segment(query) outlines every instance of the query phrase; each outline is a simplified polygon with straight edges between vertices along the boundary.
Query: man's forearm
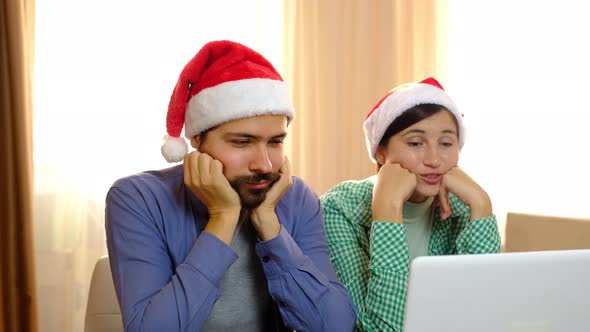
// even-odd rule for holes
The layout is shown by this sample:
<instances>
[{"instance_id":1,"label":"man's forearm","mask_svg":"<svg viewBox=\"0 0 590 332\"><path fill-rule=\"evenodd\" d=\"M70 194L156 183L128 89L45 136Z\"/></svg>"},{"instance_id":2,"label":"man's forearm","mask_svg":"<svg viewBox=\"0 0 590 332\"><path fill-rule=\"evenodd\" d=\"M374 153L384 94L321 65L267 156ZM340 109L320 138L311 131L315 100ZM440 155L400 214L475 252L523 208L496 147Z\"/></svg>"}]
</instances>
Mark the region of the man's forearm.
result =
<instances>
[{"instance_id":1,"label":"man's forearm","mask_svg":"<svg viewBox=\"0 0 590 332\"><path fill-rule=\"evenodd\" d=\"M279 235L281 228L278 218L275 212L273 207L273 209L256 209L251 212L251 221L257 232L259 237L263 241L267 241L272 239Z\"/></svg>"},{"instance_id":2,"label":"man's forearm","mask_svg":"<svg viewBox=\"0 0 590 332\"><path fill-rule=\"evenodd\" d=\"M281 229L279 236L269 241L258 244L257 252L263 263L263 267L268 280L269 291L277 303L285 324L292 329L304 331L351 331L355 323L355 310L346 290L338 281L334 273L323 272L331 269L326 247L326 254L319 252L311 257L304 254L285 229Z\"/></svg>"}]
</instances>

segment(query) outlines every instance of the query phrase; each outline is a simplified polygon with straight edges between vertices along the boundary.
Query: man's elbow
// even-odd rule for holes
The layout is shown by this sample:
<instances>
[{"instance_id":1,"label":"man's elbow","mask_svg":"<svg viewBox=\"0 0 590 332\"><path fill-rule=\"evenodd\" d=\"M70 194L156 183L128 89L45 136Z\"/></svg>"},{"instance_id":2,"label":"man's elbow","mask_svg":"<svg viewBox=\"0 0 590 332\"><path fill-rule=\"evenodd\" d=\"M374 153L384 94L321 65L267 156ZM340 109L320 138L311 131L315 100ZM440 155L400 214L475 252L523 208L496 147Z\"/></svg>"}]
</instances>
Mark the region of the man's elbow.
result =
<instances>
[{"instance_id":1,"label":"man's elbow","mask_svg":"<svg viewBox=\"0 0 590 332\"><path fill-rule=\"evenodd\" d=\"M326 304L322 311L323 312L325 331L353 331L356 325L356 310L347 292L346 295L341 297L336 297L332 299Z\"/></svg>"}]
</instances>

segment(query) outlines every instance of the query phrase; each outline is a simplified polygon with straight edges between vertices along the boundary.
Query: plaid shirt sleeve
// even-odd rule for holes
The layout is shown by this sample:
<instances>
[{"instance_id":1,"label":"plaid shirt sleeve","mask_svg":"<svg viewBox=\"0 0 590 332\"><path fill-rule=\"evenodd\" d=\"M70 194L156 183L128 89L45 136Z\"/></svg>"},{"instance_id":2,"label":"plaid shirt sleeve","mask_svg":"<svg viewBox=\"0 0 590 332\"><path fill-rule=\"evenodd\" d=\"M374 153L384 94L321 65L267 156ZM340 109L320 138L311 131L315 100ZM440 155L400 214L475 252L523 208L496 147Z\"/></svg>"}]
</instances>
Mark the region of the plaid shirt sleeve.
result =
<instances>
[{"instance_id":1,"label":"plaid shirt sleeve","mask_svg":"<svg viewBox=\"0 0 590 332\"><path fill-rule=\"evenodd\" d=\"M429 252L430 255L472 254L498 253L501 249L501 238L497 226L497 221L494 215L471 221L470 220L470 209L454 195L450 194L450 198L452 215L449 219L442 221L439 213L435 213Z\"/></svg>"},{"instance_id":2,"label":"plaid shirt sleeve","mask_svg":"<svg viewBox=\"0 0 590 332\"><path fill-rule=\"evenodd\" d=\"M357 309L357 331L401 331L403 322L409 264L409 257L405 227L401 224L388 222L373 221L371 213L372 183L366 180L359 182L346 182L336 187L322 197L325 223L332 262L342 283L346 285Z\"/></svg>"}]
</instances>

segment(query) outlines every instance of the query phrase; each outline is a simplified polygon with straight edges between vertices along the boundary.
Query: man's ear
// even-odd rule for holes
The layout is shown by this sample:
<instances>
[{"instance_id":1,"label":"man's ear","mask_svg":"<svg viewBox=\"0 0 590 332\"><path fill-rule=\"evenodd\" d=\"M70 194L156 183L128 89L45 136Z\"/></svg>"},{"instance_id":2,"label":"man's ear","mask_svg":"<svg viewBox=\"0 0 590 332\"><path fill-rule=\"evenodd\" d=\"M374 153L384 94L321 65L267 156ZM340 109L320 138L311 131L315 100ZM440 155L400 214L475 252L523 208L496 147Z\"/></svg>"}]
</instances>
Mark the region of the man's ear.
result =
<instances>
[{"instance_id":1,"label":"man's ear","mask_svg":"<svg viewBox=\"0 0 590 332\"><path fill-rule=\"evenodd\" d=\"M191 146L196 149L198 150L200 143L200 135L197 135L192 138L191 139Z\"/></svg>"},{"instance_id":2,"label":"man's ear","mask_svg":"<svg viewBox=\"0 0 590 332\"><path fill-rule=\"evenodd\" d=\"M376 148L375 159L376 159L378 164L383 165L385 164L386 156L386 154L384 150L386 150L386 146L380 145Z\"/></svg>"}]
</instances>

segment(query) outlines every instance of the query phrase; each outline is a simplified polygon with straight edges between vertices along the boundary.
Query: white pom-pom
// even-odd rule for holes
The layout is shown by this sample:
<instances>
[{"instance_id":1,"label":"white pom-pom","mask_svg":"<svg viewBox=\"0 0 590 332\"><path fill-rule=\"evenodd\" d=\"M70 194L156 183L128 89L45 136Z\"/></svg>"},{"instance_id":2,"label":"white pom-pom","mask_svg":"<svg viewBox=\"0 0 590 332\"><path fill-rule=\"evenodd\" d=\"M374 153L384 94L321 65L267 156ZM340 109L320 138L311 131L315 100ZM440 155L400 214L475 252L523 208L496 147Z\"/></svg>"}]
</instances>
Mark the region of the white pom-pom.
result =
<instances>
[{"instance_id":1,"label":"white pom-pom","mask_svg":"<svg viewBox=\"0 0 590 332\"><path fill-rule=\"evenodd\" d=\"M163 143L161 147L161 152L165 159L170 163L182 161L184 157L188 152L188 148L185 139L182 137L172 137L166 134L163 139Z\"/></svg>"}]
</instances>

